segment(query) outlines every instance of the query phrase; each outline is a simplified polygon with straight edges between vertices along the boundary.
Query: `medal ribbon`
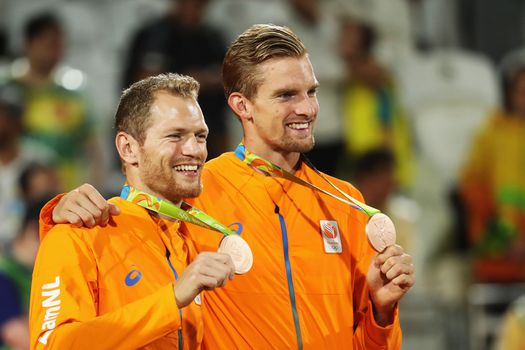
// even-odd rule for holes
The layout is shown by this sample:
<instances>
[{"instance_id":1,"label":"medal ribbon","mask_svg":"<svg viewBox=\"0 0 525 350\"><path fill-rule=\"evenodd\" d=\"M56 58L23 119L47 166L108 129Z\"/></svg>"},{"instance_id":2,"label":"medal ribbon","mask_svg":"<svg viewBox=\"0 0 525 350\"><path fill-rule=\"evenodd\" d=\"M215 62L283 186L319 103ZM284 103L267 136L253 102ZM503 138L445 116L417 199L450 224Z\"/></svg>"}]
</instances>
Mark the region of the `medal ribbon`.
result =
<instances>
[{"instance_id":1,"label":"medal ribbon","mask_svg":"<svg viewBox=\"0 0 525 350\"><path fill-rule=\"evenodd\" d=\"M334 184L330 180L314 167L312 163L303 155L301 156L303 161L336 190L346 198L345 199L333 194L298 177L265 159L262 158L248 151L245 147L243 143L240 143L235 151L236 156L245 163L252 168L263 175L268 176L286 179L306 187L313 189L338 200L366 214L370 217L375 214L380 213L380 210L367 205L357 200L340 189Z\"/></svg>"},{"instance_id":2,"label":"medal ribbon","mask_svg":"<svg viewBox=\"0 0 525 350\"><path fill-rule=\"evenodd\" d=\"M185 202L182 201L181 208L165 200L144 192L125 184L122 189L121 194L121 198L147 209L167 216L171 218L187 222L206 228L219 232L226 236L232 234L236 233L222 224L212 217L198 209Z\"/></svg>"}]
</instances>

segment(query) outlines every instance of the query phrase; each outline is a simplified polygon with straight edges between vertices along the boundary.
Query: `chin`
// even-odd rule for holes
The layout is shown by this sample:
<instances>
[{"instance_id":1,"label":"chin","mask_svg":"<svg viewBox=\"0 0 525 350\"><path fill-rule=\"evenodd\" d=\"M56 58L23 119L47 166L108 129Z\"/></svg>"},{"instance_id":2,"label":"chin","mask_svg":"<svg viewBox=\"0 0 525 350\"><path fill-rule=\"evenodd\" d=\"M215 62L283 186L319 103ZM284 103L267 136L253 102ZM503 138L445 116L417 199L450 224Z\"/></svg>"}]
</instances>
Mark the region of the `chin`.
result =
<instances>
[{"instance_id":1,"label":"chin","mask_svg":"<svg viewBox=\"0 0 525 350\"><path fill-rule=\"evenodd\" d=\"M181 198L193 198L197 197L201 194L202 190L202 186L198 185L199 186L196 186L181 188L177 191L177 195Z\"/></svg>"},{"instance_id":2,"label":"chin","mask_svg":"<svg viewBox=\"0 0 525 350\"><path fill-rule=\"evenodd\" d=\"M200 183L190 184L182 184L175 181L168 181L162 182L162 180L156 180L160 182L152 183L149 187L153 192L158 194L172 202L175 203L185 198L193 198L198 196L202 191L202 187Z\"/></svg>"},{"instance_id":3,"label":"chin","mask_svg":"<svg viewBox=\"0 0 525 350\"><path fill-rule=\"evenodd\" d=\"M307 140L296 141L294 140L285 143L283 149L287 151L288 152L295 152L304 153L308 152L312 150L314 146L314 141L312 137L311 139Z\"/></svg>"}]
</instances>

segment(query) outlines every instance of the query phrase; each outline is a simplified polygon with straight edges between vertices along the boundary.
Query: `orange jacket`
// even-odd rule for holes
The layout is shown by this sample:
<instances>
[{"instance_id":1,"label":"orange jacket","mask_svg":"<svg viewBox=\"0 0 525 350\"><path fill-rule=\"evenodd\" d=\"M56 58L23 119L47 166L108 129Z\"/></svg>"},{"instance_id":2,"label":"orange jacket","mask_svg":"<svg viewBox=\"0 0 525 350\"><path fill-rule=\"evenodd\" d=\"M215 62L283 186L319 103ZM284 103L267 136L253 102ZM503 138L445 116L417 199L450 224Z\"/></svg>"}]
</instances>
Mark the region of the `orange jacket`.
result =
<instances>
[{"instance_id":1,"label":"orange jacket","mask_svg":"<svg viewBox=\"0 0 525 350\"><path fill-rule=\"evenodd\" d=\"M147 210L119 198L115 198L110 201L122 208L122 214L113 218L108 227L96 227L92 229L76 228L69 225L57 225L43 237L34 269L30 308L31 349L38 349L178 349L179 340L178 333L182 321L183 349L199 349L203 331L201 309L195 302L179 311L174 296L173 285L176 273L180 273L187 266L188 256L196 255L192 244L181 237L178 231L178 223L153 217L148 214ZM45 232L48 228L51 211L58 198L44 208L41 225Z\"/></svg>"},{"instance_id":2,"label":"orange jacket","mask_svg":"<svg viewBox=\"0 0 525 350\"><path fill-rule=\"evenodd\" d=\"M207 163L203 176L204 193L194 201L194 205L239 233L249 243L254 255L253 267L247 274L238 276L223 288L205 293L203 300L203 310L206 327L202 346L211 349L283 349L300 348L299 343L306 349L399 349L401 345L401 331L397 313L393 324L384 329L375 323L366 282L366 276L371 259L375 254L368 242L365 233L366 216L342 203L317 192L286 180L265 177L252 170L232 153L227 153ZM195 242L197 250L212 250L217 248L221 235L191 224L185 224L180 227ZM297 172L297 176L329 191L335 191L311 169L303 164ZM330 177L338 187L361 201L362 195L348 183ZM341 244L334 247L343 249L341 253L327 253L324 249L330 249L330 236L337 233L338 228ZM331 229L321 231L321 220L332 220Z\"/></svg>"}]
</instances>

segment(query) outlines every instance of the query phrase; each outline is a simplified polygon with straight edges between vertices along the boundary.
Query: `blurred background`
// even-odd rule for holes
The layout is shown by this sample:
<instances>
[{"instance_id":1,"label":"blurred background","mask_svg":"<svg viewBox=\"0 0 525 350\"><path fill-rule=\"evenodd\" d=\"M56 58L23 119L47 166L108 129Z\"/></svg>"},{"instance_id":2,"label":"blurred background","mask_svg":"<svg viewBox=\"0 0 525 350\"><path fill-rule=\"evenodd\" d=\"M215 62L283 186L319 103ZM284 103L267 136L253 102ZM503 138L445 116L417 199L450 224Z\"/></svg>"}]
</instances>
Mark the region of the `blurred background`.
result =
<instances>
[{"instance_id":1,"label":"blurred background","mask_svg":"<svg viewBox=\"0 0 525 350\"><path fill-rule=\"evenodd\" d=\"M211 131L208 143L210 158L234 148L242 136L239 124L227 108L222 94L220 68L227 45L251 24L268 22L289 26L305 42L320 85L315 149L308 156L321 170L352 182L362 191L367 202L389 214L397 226L399 243L414 257L418 283L401 303L401 319L404 332L404 349L525 349L525 126L525 0L53 0L0 0L0 348L28 349L27 308L32 266L38 245L38 209L53 195L89 181L109 197L119 192L123 179L113 144L113 116L121 91L134 81L153 74L170 71L192 75L201 83L200 103Z\"/></svg>"}]
</instances>

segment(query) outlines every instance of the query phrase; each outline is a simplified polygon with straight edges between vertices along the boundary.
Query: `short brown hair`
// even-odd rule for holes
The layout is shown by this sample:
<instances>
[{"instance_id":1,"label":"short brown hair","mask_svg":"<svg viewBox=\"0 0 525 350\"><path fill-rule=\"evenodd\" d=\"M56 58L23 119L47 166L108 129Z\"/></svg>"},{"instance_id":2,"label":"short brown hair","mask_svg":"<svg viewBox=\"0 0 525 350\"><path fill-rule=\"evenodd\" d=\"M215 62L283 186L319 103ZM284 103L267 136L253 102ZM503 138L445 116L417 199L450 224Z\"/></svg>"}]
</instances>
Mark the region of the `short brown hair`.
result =
<instances>
[{"instance_id":1,"label":"short brown hair","mask_svg":"<svg viewBox=\"0 0 525 350\"><path fill-rule=\"evenodd\" d=\"M171 73L167 73L146 78L133 84L122 93L115 117L115 133L122 131L131 135L142 145L145 140L146 131L150 125L150 110L153 103L158 92L167 92L175 96L179 96L185 98L192 98L197 99L200 85L193 77Z\"/></svg>"},{"instance_id":2,"label":"short brown hair","mask_svg":"<svg viewBox=\"0 0 525 350\"><path fill-rule=\"evenodd\" d=\"M306 49L300 39L287 27L270 24L257 24L250 27L244 32L232 43L227 52L222 66L223 84L224 92L227 99L232 92L239 92L249 98L254 96L261 82L261 78L258 73L257 66L265 61L275 57L300 57L306 54Z\"/></svg>"}]
</instances>

